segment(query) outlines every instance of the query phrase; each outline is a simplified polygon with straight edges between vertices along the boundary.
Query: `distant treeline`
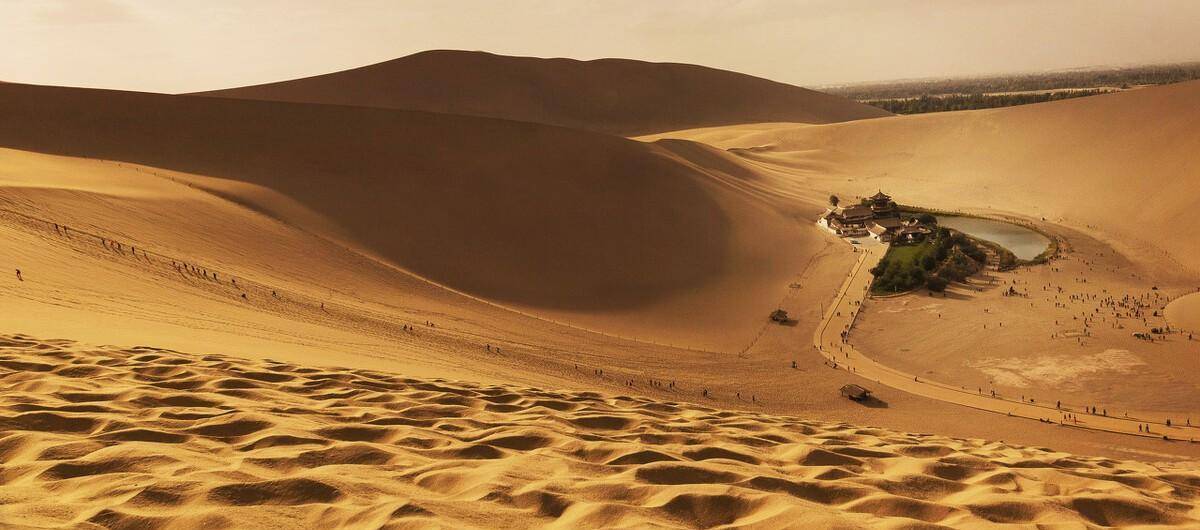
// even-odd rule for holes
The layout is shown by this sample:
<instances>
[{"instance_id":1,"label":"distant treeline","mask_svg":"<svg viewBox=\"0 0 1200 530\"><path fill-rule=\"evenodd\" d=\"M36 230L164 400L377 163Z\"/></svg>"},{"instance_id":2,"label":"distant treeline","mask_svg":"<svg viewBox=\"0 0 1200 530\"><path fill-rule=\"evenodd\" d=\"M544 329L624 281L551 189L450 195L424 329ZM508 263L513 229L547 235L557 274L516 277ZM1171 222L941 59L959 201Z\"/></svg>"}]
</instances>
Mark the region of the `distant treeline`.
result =
<instances>
[{"instance_id":1,"label":"distant treeline","mask_svg":"<svg viewBox=\"0 0 1200 530\"><path fill-rule=\"evenodd\" d=\"M914 98L866 100L860 101L899 114L910 114L1005 107L1095 95L1114 91L1107 89L1087 89L1085 90L1066 90L1054 92L1003 94L972 94L924 95Z\"/></svg>"},{"instance_id":2,"label":"distant treeline","mask_svg":"<svg viewBox=\"0 0 1200 530\"><path fill-rule=\"evenodd\" d=\"M826 92L857 100L868 100L912 98L928 95L970 94L992 94L1006 92L1047 91L1065 89L1104 88L1127 88L1142 85L1158 85L1200 79L1200 62L1182 63L1116 68L1079 70L977 77L897 81L830 87L821 89Z\"/></svg>"}]
</instances>

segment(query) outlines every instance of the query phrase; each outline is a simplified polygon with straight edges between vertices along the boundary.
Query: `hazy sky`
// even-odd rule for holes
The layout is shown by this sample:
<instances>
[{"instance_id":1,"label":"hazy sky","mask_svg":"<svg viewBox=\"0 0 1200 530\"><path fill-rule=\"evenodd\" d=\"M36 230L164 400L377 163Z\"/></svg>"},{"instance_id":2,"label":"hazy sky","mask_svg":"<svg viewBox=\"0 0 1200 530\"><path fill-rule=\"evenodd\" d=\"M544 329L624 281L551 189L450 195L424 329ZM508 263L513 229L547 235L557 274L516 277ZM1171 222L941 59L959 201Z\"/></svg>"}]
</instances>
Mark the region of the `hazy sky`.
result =
<instances>
[{"instance_id":1,"label":"hazy sky","mask_svg":"<svg viewBox=\"0 0 1200 530\"><path fill-rule=\"evenodd\" d=\"M802 85L886 79L1040 70L1081 66L1200 60L1200 0L892 0L888 1L806 0L538 0L334 1L294 0L0 0L0 81L176 92L230 87L329 72L386 60L429 49L474 49L506 54L581 58L618 57L703 64Z\"/></svg>"}]
</instances>

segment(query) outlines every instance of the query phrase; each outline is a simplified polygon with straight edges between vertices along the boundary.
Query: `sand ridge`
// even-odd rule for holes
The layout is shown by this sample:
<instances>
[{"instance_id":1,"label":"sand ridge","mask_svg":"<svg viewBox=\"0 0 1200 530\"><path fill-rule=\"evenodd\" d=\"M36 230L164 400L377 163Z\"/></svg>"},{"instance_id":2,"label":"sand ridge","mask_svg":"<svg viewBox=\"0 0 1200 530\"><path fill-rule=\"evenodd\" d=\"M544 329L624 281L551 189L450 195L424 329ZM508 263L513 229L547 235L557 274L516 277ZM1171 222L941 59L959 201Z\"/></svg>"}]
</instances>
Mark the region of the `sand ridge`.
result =
<instances>
[{"instance_id":1,"label":"sand ridge","mask_svg":"<svg viewBox=\"0 0 1200 530\"><path fill-rule=\"evenodd\" d=\"M1099 96L989 110L935 113L822 125L800 124L751 125L697 129L649 136L643 140L678 138L708 142L753 163L773 165L805 181L806 186L830 193L869 195L882 187L903 203L950 210L1003 212L1068 225L1111 244L1160 276L1160 281L1186 281L1191 290L1200 264L1200 239L1185 236L1197 192L1196 176L1200 163L1193 154L1200 151L1200 111L1194 103L1200 90L1200 80Z\"/></svg>"},{"instance_id":2,"label":"sand ridge","mask_svg":"<svg viewBox=\"0 0 1200 530\"><path fill-rule=\"evenodd\" d=\"M1172 300L1164 309L1164 315L1169 324L1183 332L1200 336L1200 291L1180 296Z\"/></svg>"},{"instance_id":3,"label":"sand ridge","mask_svg":"<svg viewBox=\"0 0 1200 530\"><path fill-rule=\"evenodd\" d=\"M751 347L727 353L680 348L593 332L517 313L433 286L328 241L214 195L202 187L187 186L199 177L136 165L0 150L0 158L23 170L6 174L9 182L38 183L38 187L4 187L0 202L41 219L27 223L0 223L6 245L0 247L0 260L24 269L27 281L4 277L6 318L12 330L39 336L66 336L92 343L150 343L182 351L214 350L249 358L273 358L301 364L318 362L431 377L637 394L662 399L700 399L714 407L745 409L959 436L994 439L1112 458L1158 460L1194 457L1199 446L1069 430L977 411L876 387L887 407L862 407L837 396L839 385L864 381L853 374L822 365L820 354L805 349L826 305L853 262L850 246L804 222L799 233L816 236L820 247L792 276L783 297L772 300L797 319L790 325L773 325L760 313ZM87 185L81 174L135 192L119 198ZM177 259L209 270L209 280L171 268ZM687 392L653 387L646 379L676 379ZM136 196L155 190L170 200L142 201ZM122 252L102 244L100 236L131 248ZM55 231L54 222L71 225L70 237ZM599 378L581 365L605 370ZM729 330L726 322L712 332Z\"/></svg>"},{"instance_id":4,"label":"sand ridge","mask_svg":"<svg viewBox=\"0 0 1200 530\"><path fill-rule=\"evenodd\" d=\"M747 75L688 64L658 63L612 58L589 61L556 58L516 57L469 51L433 50L351 70L266 84L197 93L204 96L405 109L526 121L621 135L634 135L696 127L754 122L788 122L825 123L889 116L887 111L847 99Z\"/></svg>"},{"instance_id":5,"label":"sand ridge","mask_svg":"<svg viewBox=\"0 0 1200 530\"><path fill-rule=\"evenodd\" d=\"M47 526L453 526L876 526L1196 525L1193 464L1150 465L901 431L930 431L1149 460L1195 456L1180 424L1144 436L1115 418L1094 432L1030 418L1059 415L1042 401L1006 416L1011 394L994 398L949 385L908 385L916 376L828 342L817 324L850 325L861 306L833 306L840 283L866 289L849 246L812 226L828 195L887 189L905 203L1013 213L1097 235L1105 254L1082 250L1069 261L1100 288L1155 289L1166 297L1194 290L1195 242L1171 232L1191 210L1196 83L1026 108L816 125L745 125L705 130L696 140L662 139L649 143L531 123L380 108L9 85L0 86L0 143L32 150L115 160L84 160L0 149L0 207L33 217L0 220L5 297L9 330L157 347L101 347L9 336L6 404L0 489L12 514ZM1165 384L1148 410L1192 412L1187 388ZM882 399L863 406L837 397L840 384L869 384ZM937 312L981 310L987 294L956 292ZM780 327L764 318L776 303L797 319ZM894 327L911 335L916 317L886 312ZM994 356L1018 374L1035 356ZM89 227L89 238L62 235L58 223ZM176 257L221 277L174 269ZM1158 350L1168 361L1188 344L1177 341ZM936 339L995 340L972 331ZM1072 232L1063 241L1086 248L1089 240ZM1154 208L1133 207L1130 196L1148 197ZM705 348L673 348L689 336ZM254 360L177 351L216 351ZM781 413L848 422L799 420Z\"/></svg>"},{"instance_id":6,"label":"sand ridge","mask_svg":"<svg viewBox=\"0 0 1200 530\"><path fill-rule=\"evenodd\" d=\"M0 382L5 412L0 419L0 494L7 499L0 511L6 523L42 527L408 527L412 525L451 527L813 527L955 528L1045 524L1124 525L1198 524L1199 470L1074 456L1048 450L859 427L626 396L410 378L385 372L246 360L215 354L190 354L150 347L98 347L10 334L0 338Z\"/></svg>"},{"instance_id":7,"label":"sand ridge","mask_svg":"<svg viewBox=\"0 0 1200 530\"><path fill-rule=\"evenodd\" d=\"M608 332L699 348L728 350L743 347L761 323L761 299L774 297L821 240L819 234L796 230L795 218L819 213L817 204L776 201L773 205L722 184L716 176L659 147L599 133L504 120L399 110L4 84L0 89L0 144L38 152L114 160L240 183L272 194L194 182L240 204L462 292L522 310Z\"/></svg>"}]
</instances>

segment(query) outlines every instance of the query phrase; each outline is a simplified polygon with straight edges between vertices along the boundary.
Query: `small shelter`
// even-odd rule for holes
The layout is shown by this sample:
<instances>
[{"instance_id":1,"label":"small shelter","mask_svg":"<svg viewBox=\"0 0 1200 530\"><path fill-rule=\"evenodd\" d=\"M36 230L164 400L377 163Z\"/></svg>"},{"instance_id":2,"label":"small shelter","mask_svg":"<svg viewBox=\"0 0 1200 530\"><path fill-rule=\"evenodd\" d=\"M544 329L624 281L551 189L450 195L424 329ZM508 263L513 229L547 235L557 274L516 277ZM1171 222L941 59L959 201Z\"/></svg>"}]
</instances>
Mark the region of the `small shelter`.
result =
<instances>
[{"instance_id":1,"label":"small shelter","mask_svg":"<svg viewBox=\"0 0 1200 530\"><path fill-rule=\"evenodd\" d=\"M780 323L785 323L789 321L789 317L787 312L781 309L777 309L770 314L770 319L775 322Z\"/></svg>"},{"instance_id":2,"label":"small shelter","mask_svg":"<svg viewBox=\"0 0 1200 530\"><path fill-rule=\"evenodd\" d=\"M840 392L842 396L854 401L863 401L870 398L871 391L856 384L848 384L841 387Z\"/></svg>"}]
</instances>

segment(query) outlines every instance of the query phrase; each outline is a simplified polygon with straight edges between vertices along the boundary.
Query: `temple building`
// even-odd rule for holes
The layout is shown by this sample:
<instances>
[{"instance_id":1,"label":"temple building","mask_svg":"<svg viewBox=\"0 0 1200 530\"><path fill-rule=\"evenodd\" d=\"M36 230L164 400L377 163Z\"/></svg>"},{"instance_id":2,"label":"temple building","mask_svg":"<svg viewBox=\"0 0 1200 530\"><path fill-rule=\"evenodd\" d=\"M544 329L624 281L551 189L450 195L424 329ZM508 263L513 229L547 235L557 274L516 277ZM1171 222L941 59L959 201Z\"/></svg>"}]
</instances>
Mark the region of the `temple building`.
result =
<instances>
[{"instance_id":1,"label":"temple building","mask_svg":"<svg viewBox=\"0 0 1200 530\"><path fill-rule=\"evenodd\" d=\"M899 212L897 204L893 201L891 197L885 194L881 190L876 194L868 198L864 202L869 205L873 213L876 218L890 218L899 216Z\"/></svg>"},{"instance_id":2,"label":"temple building","mask_svg":"<svg viewBox=\"0 0 1200 530\"><path fill-rule=\"evenodd\" d=\"M882 242L914 242L922 240L932 231L915 219L902 219L898 206L891 197L880 191L874 195L863 199L859 203L847 206L836 206L827 210L818 221L819 225L842 237L864 237L869 236Z\"/></svg>"},{"instance_id":3,"label":"temple building","mask_svg":"<svg viewBox=\"0 0 1200 530\"><path fill-rule=\"evenodd\" d=\"M898 217L874 220L868 230L871 237L882 242L913 243L921 241L933 231L916 219L912 218L902 220Z\"/></svg>"},{"instance_id":4,"label":"temple building","mask_svg":"<svg viewBox=\"0 0 1200 530\"><path fill-rule=\"evenodd\" d=\"M893 235L903 228L903 223L899 217L892 217L873 220L868 228L869 234L875 239L886 242L891 240Z\"/></svg>"},{"instance_id":5,"label":"temple building","mask_svg":"<svg viewBox=\"0 0 1200 530\"><path fill-rule=\"evenodd\" d=\"M818 224L832 231L836 234L843 237L858 237L867 235L868 226L874 219L874 213L868 205L858 204L850 206L838 206L830 209L819 219Z\"/></svg>"}]
</instances>

